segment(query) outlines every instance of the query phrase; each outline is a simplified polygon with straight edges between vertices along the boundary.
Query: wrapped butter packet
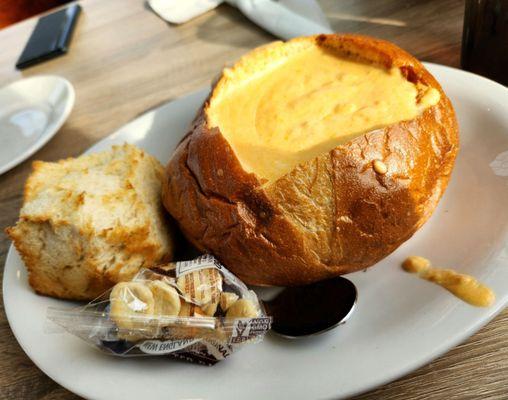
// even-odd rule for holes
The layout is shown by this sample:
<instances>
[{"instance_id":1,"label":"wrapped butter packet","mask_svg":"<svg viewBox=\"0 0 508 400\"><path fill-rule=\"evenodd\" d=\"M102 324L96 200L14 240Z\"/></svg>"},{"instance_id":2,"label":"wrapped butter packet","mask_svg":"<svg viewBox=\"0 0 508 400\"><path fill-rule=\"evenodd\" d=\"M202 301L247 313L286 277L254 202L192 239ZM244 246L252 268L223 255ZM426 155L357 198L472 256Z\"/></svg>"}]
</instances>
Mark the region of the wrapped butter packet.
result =
<instances>
[{"instance_id":1,"label":"wrapped butter packet","mask_svg":"<svg viewBox=\"0 0 508 400\"><path fill-rule=\"evenodd\" d=\"M119 283L110 290L85 306L72 309L48 308L47 318L102 351L119 356L165 355L208 365L212 365L228 356L244 344L260 342L271 326L271 320L254 292L250 290L211 255L204 255L194 260L167 264L140 270L132 281Z\"/></svg>"}]
</instances>

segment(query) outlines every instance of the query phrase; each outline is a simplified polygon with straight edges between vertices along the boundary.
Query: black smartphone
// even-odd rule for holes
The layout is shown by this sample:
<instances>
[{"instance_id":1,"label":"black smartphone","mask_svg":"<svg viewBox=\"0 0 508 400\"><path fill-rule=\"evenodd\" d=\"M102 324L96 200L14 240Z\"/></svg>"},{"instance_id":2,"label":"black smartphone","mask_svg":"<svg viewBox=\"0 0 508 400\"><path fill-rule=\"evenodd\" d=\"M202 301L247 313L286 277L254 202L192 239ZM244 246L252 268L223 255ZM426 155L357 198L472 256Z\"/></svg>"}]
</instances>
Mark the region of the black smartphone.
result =
<instances>
[{"instance_id":1,"label":"black smartphone","mask_svg":"<svg viewBox=\"0 0 508 400\"><path fill-rule=\"evenodd\" d=\"M37 23L25 47L16 64L17 69L22 69L27 67L63 54L67 52L72 33L81 9L79 5L75 4L66 8L47 15L40 18Z\"/></svg>"}]
</instances>

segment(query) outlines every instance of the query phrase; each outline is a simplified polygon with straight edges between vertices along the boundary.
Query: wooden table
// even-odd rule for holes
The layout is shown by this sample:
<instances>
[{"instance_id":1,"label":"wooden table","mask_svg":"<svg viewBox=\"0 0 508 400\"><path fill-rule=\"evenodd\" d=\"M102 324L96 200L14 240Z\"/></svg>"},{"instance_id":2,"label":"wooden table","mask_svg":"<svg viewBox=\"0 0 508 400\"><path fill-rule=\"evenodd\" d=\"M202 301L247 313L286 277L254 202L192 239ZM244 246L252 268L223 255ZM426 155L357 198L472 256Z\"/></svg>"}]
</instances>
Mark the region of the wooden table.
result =
<instances>
[{"instance_id":1,"label":"wooden table","mask_svg":"<svg viewBox=\"0 0 508 400\"><path fill-rule=\"evenodd\" d=\"M251 23L237 11L225 5L180 27L170 26L154 15L141 0L86 0L81 3L83 11L68 55L19 72L14 69L14 64L34 25L35 20L29 20L0 31L0 86L21 77L39 74L58 74L70 80L76 88L76 105L68 121L56 136L32 158L0 177L0 227L5 227L15 222L22 199L22 189L33 159L52 160L79 155L92 144L150 108L207 85L225 63L231 62L247 51L274 38ZM424 60L458 67L463 15L463 0L322 0L322 5L335 29L374 35L391 40ZM505 311L468 341L437 360L404 378L355 399L508 399L508 312ZM0 399L72 399L77 397L54 382L36 367L20 348L10 329L2 306L0 310ZM3 234L0 238L0 265L4 264L10 242Z\"/></svg>"}]
</instances>

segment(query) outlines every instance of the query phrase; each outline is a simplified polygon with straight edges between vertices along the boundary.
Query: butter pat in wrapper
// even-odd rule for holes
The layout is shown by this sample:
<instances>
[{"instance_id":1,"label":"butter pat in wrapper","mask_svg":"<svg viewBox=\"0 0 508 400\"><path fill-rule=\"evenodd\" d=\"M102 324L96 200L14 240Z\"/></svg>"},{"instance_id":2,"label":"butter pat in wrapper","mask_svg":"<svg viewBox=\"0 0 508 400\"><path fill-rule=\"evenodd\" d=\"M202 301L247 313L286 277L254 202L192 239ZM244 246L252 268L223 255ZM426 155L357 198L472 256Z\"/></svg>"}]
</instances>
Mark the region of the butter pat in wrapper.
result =
<instances>
[{"instance_id":1,"label":"butter pat in wrapper","mask_svg":"<svg viewBox=\"0 0 508 400\"><path fill-rule=\"evenodd\" d=\"M72 309L49 308L46 316L49 320L104 352L118 356L167 356L207 365L212 365L226 358L239 348L247 344L260 342L271 327L271 320L254 292L250 290L212 256L205 255L193 260L166 264L142 270L129 282L120 283L86 306Z\"/></svg>"}]
</instances>

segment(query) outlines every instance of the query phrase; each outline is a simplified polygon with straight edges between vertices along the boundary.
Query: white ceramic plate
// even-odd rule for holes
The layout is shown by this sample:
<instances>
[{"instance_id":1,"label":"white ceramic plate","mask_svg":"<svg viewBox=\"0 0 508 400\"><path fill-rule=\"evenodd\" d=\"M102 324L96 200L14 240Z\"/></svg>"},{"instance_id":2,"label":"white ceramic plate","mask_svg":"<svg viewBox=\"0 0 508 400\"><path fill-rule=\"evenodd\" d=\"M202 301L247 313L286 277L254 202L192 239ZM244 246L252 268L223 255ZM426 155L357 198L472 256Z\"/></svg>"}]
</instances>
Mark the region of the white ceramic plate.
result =
<instances>
[{"instance_id":1,"label":"white ceramic plate","mask_svg":"<svg viewBox=\"0 0 508 400\"><path fill-rule=\"evenodd\" d=\"M0 89L0 174L4 173L29 157L48 142L58 131L69 115L74 105L75 95L72 85L64 78L56 76L35 76L15 81Z\"/></svg>"},{"instance_id":2,"label":"white ceramic plate","mask_svg":"<svg viewBox=\"0 0 508 400\"><path fill-rule=\"evenodd\" d=\"M44 334L45 310L50 305L62 305L61 301L35 295L28 286L24 266L16 251L11 248L7 258L3 285L5 308L13 331L24 350L43 371L60 384L82 396L95 399L240 399L263 399L280 398L301 399L346 397L398 378L435 358L464 340L494 317L508 302L508 142L508 90L493 82L466 72L431 64L429 68L442 84L456 108L461 128L461 149L449 188L431 220L409 241L374 268L349 276L359 288L358 309L346 325L321 336L297 341L288 341L269 335L262 344L249 346L212 368L164 359L120 359L102 354L68 334ZM166 162L172 150L184 133L208 90L203 90L149 112L92 147L91 151L106 149L112 144L126 141L136 144ZM475 276L493 288L498 296L495 305L488 309L475 308L460 301L441 288L402 271L399 266L404 257L414 254L429 256L437 265L451 267Z\"/></svg>"}]
</instances>

